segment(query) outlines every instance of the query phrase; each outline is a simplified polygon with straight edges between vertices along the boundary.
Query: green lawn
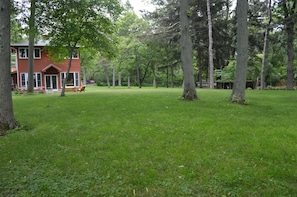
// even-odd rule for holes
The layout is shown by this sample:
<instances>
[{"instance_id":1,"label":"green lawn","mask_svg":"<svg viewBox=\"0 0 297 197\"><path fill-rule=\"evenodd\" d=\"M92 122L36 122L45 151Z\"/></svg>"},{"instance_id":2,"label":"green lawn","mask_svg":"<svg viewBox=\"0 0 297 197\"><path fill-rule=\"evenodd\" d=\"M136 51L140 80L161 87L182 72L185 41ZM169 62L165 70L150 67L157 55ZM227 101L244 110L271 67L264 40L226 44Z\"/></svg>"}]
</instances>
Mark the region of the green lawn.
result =
<instances>
[{"instance_id":1,"label":"green lawn","mask_svg":"<svg viewBox=\"0 0 297 197\"><path fill-rule=\"evenodd\" d=\"M112 89L93 87L87 87L84 93L66 93L66 97L61 97L57 94L13 95L15 116L22 126L19 130L9 132L7 136L0 138L0 196L116 196L178 196L251 196L289 196L297 196L297 91L263 91L251 90L246 92L247 105L242 106L228 102L231 90L218 90L196 89L201 100L192 102L179 100L183 89L147 88L120 88Z\"/></svg>"}]
</instances>

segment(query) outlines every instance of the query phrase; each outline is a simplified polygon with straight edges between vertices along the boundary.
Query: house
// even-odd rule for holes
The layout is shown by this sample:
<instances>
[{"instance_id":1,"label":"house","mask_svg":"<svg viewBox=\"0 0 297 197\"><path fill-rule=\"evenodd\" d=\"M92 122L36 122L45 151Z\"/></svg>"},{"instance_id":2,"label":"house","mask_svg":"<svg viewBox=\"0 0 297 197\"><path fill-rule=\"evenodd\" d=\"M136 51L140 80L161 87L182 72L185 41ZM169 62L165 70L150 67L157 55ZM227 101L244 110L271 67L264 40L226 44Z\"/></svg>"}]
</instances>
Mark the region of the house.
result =
<instances>
[{"instance_id":1,"label":"house","mask_svg":"<svg viewBox=\"0 0 297 197\"><path fill-rule=\"evenodd\" d=\"M34 91L61 91L62 87L62 82L66 76L68 65L68 57L61 63L57 63L52 60L48 58L48 53L45 48L48 44L48 42L43 40L35 43L33 57L34 55ZM12 87L25 91L27 90L28 80L28 42L23 42L19 43L11 44L11 48L12 52L16 54L16 59L15 66L12 66L12 70L11 74L12 78ZM76 90L80 85L80 60L78 50L72 55L72 62L71 67L68 78L66 82L66 90Z\"/></svg>"}]
</instances>

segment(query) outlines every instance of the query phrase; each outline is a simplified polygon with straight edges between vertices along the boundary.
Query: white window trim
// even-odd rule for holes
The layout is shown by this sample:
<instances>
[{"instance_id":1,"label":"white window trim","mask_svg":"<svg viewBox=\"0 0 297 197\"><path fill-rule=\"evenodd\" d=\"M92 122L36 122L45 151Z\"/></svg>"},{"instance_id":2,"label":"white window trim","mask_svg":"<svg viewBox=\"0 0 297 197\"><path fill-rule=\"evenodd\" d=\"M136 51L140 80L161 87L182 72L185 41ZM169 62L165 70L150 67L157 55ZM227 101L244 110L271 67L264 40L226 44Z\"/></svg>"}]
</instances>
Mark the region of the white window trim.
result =
<instances>
[{"instance_id":1,"label":"white window trim","mask_svg":"<svg viewBox=\"0 0 297 197\"><path fill-rule=\"evenodd\" d=\"M58 74L52 74L54 75L50 74L46 74L45 76L44 74L44 80L45 84L44 84L46 91L58 91ZM56 78L56 87L57 88L53 89L53 76L57 77ZM46 81L48 80L45 78L50 77L51 81L50 82L50 86L52 87L48 88L47 85L48 85Z\"/></svg>"},{"instance_id":2,"label":"white window trim","mask_svg":"<svg viewBox=\"0 0 297 197\"><path fill-rule=\"evenodd\" d=\"M73 75L74 80L73 82L73 86L67 86L67 85L65 86L69 88L75 87L79 87L80 84L79 83L80 79L79 81L79 72L73 72L69 72L70 75L72 73ZM61 88L63 87L63 83L64 79L66 76L66 72L62 72L60 73L61 81Z\"/></svg>"},{"instance_id":3,"label":"white window trim","mask_svg":"<svg viewBox=\"0 0 297 197\"><path fill-rule=\"evenodd\" d=\"M20 73L20 87L23 88L27 89L28 83L28 73ZM42 73L38 72L34 73L34 75L36 76L35 85L34 83L34 88L41 88L42 86ZM38 86L38 80L37 75L40 75L40 86ZM25 84L23 87L23 81L22 76L24 75L25 77Z\"/></svg>"},{"instance_id":4,"label":"white window trim","mask_svg":"<svg viewBox=\"0 0 297 197\"><path fill-rule=\"evenodd\" d=\"M19 59L28 59L29 51L28 47L21 47L18 49L19 53ZM34 48L34 50L33 55L34 59L41 59L41 48ZM25 57L21 57L21 49L24 49L25 51ZM35 50L38 49L39 49L39 57L35 57Z\"/></svg>"},{"instance_id":5,"label":"white window trim","mask_svg":"<svg viewBox=\"0 0 297 197\"><path fill-rule=\"evenodd\" d=\"M27 86L28 78L28 73L20 73L20 86L21 88L25 88L26 90ZM25 79L24 80L26 80L24 82L22 76L23 76L24 74ZM25 85L23 85L23 81L24 83L25 82Z\"/></svg>"},{"instance_id":6,"label":"white window trim","mask_svg":"<svg viewBox=\"0 0 297 197\"><path fill-rule=\"evenodd\" d=\"M39 88L43 87L42 86L42 73L38 72L34 73L34 74L36 78L36 82L34 83L36 83L34 87ZM38 86L38 77L36 76L40 75L40 86Z\"/></svg>"},{"instance_id":7,"label":"white window trim","mask_svg":"<svg viewBox=\"0 0 297 197\"><path fill-rule=\"evenodd\" d=\"M78 49L74 49L73 53L74 51L75 52L77 56L76 58L74 55L75 54L72 54L72 59L79 59L79 53Z\"/></svg>"},{"instance_id":8,"label":"white window trim","mask_svg":"<svg viewBox=\"0 0 297 197\"><path fill-rule=\"evenodd\" d=\"M34 48L34 59L41 59L41 48ZM39 51L39 57L36 57L35 54L35 50L38 49Z\"/></svg>"},{"instance_id":9,"label":"white window trim","mask_svg":"<svg viewBox=\"0 0 297 197\"><path fill-rule=\"evenodd\" d=\"M28 48L22 47L18 49L19 53L19 58L22 59L28 59ZM21 49L23 49L25 53L25 57L22 57L21 54Z\"/></svg>"}]
</instances>

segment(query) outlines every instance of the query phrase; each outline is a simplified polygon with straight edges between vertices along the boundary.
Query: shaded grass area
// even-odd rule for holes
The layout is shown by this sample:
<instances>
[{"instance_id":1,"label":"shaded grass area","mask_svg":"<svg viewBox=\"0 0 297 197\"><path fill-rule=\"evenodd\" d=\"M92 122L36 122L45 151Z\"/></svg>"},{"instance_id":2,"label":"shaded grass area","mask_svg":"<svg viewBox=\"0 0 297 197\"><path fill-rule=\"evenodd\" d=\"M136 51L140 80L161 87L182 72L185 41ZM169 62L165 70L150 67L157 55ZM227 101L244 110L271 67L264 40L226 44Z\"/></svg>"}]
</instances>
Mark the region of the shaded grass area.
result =
<instances>
[{"instance_id":1,"label":"shaded grass area","mask_svg":"<svg viewBox=\"0 0 297 197\"><path fill-rule=\"evenodd\" d=\"M138 89L108 89L88 86L86 93L68 93L63 99L56 94L50 95L16 95L13 99L16 118L25 128L11 132L5 137L0 138L0 192L1 196L296 196L297 190L297 148L296 139L297 95L295 91L247 91L246 99L249 104L244 106L233 104L228 101L231 91L225 90L197 90L201 101L186 102L179 99L183 89L154 89L150 88Z\"/></svg>"}]
</instances>

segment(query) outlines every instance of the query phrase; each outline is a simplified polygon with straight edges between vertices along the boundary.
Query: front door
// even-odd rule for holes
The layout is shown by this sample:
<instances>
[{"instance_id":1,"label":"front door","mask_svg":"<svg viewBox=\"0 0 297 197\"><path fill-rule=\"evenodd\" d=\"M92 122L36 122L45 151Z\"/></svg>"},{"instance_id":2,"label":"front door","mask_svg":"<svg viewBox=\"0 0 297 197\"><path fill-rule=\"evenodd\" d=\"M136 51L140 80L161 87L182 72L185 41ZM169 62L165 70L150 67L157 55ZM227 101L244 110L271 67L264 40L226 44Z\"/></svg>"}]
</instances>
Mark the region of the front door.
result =
<instances>
[{"instance_id":1,"label":"front door","mask_svg":"<svg viewBox=\"0 0 297 197\"><path fill-rule=\"evenodd\" d=\"M56 75L45 75L45 79L46 85L45 83L46 90L58 90L58 84L57 86L58 82L58 76Z\"/></svg>"}]
</instances>

